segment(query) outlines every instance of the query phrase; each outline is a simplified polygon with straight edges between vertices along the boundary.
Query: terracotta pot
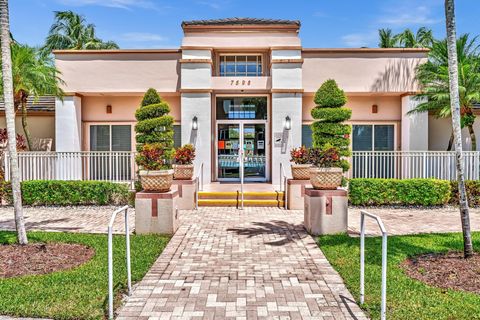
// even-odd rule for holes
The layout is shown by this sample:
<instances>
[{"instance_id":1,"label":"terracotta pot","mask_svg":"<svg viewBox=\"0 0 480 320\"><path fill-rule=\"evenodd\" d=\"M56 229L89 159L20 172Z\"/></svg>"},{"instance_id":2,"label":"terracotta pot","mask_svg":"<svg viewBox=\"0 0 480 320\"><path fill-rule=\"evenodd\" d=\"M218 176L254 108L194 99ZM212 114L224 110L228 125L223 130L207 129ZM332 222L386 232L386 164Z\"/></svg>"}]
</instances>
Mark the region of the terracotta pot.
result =
<instances>
[{"instance_id":1,"label":"terracotta pot","mask_svg":"<svg viewBox=\"0 0 480 320\"><path fill-rule=\"evenodd\" d=\"M327 190L334 190L341 186L343 174L342 168L325 168L312 167L310 170L310 180L312 185L314 189Z\"/></svg>"},{"instance_id":2,"label":"terracotta pot","mask_svg":"<svg viewBox=\"0 0 480 320\"><path fill-rule=\"evenodd\" d=\"M174 171L174 179L179 180L191 180L194 174L194 167L193 163L188 165L173 165Z\"/></svg>"},{"instance_id":3,"label":"terracotta pot","mask_svg":"<svg viewBox=\"0 0 480 320\"><path fill-rule=\"evenodd\" d=\"M140 181L143 189L145 191L169 192L173 181L174 170L169 169L167 170L139 170Z\"/></svg>"},{"instance_id":4,"label":"terracotta pot","mask_svg":"<svg viewBox=\"0 0 480 320\"><path fill-rule=\"evenodd\" d=\"M306 180L310 179L310 174L309 169L313 166L310 164L291 164L291 166L292 176L294 180Z\"/></svg>"}]
</instances>

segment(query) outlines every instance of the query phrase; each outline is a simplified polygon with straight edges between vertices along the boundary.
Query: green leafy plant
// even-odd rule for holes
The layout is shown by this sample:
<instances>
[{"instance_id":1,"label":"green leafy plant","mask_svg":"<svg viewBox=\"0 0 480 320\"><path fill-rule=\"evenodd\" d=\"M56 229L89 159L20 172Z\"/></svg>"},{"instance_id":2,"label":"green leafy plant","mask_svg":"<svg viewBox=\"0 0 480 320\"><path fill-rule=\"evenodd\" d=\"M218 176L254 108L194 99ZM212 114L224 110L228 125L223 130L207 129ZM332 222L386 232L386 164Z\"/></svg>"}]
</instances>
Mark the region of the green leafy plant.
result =
<instances>
[{"instance_id":1,"label":"green leafy plant","mask_svg":"<svg viewBox=\"0 0 480 320\"><path fill-rule=\"evenodd\" d=\"M316 167L323 168L340 167L340 156L337 148L330 145L326 145L325 148L313 148L309 149L308 154L308 163L310 163Z\"/></svg>"},{"instance_id":2,"label":"green leafy plant","mask_svg":"<svg viewBox=\"0 0 480 320\"><path fill-rule=\"evenodd\" d=\"M183 146L176 149L174 157L175 161L176 164L183 165L192 165L195 158L195 147L191 144L187 144Z\"/></svg>"},{"instance_id":3,"label":"green leafy plant","mask_svg":"<svg viewBox=\"0 0 480 320\"><path fill-rule=\"evenodd\" d=\"M57 206L80 205L119 205L128 203L129 189L127 184L123 184L101 181L89 181L35 180L25 181L21 183L22 197L23 204L28 205L52 205ZM11 187L9 182L2 182L0 185L0 195L3 201L10 204L12 200Z\"/></svg>"},{"instance_id":4,"label":"green leafy plant","mask_svg":"<svg viewBox=\"0 0 480 320\"><path fill-rule=\"evenodd\" d=\"M470 207L480 207L480 180L469 180L465 182L466 192ZM457 181L451 181L451 186L452 192L450 202L452 204L458 205L459 203L458 185Z\"/></svg>"},{"instance_id":5,"label":"green leafy plant","mask_svg":"<svg viewBox=\"0 0 480 320\"><path fill-rule=\"evenodd\" d=\"M150 88L145 94L142 100L141 107L136 111L135 116L138 122L135 127L138 154L136 158L137 165L146 170L154 170L171 169L173 157L175 151L173 147L174 143L173 138L174 133L173 128L173 124L174 120L172 116L168 115L170 108L167 102L162 100L155 89Z\"/></svg>"},{"instance_id":6,"label":"green leafy plant","mask_svg":"<svg viewBox=\"0 0 480 320\"><path fill-rule=\"evenodd\" d=\"M451 190L450 181L433 179L383 179L358 178L349 180L349 195L351 204L355 205L364 206L395 205L406 205L439 206L448 204L451 197Z\"/></svg>"},{"instance_id":7,"label":"green leafy plant","mask_svg":"<svg viewBox=\"0 0 480 320\"><path fill-rule=\"evenodd\" d=\"M328 145L335 147L338 151L339 157L348 157L351 153L349 149L350 141L351 126L343 123L341 123L351 118L351 110L347 108L343 107L347 101L344 91L339 88L335 80L330 79L324 82L317 91L314 97L314 102L316 103L316 107L312 109L311 114L317 121L312 124L312 134L313 146L320 149L314 152L319 152L326 149ZM349 169L348 161L342 160L341 166L345 172Z\"/></svg>"},{"instance_id":8,"label":"green leafy plant","mask_svg":"<svg viewBox=\"0 0 480 320\"><path fill-rule=\"evenodd\" d=\"M290 153L291 157L291 159L290 161L295 163L296 164L308 164L309 162L308 155L309 149L304 146L297 148L293 148Z\"/></svg>"}]
</instances>

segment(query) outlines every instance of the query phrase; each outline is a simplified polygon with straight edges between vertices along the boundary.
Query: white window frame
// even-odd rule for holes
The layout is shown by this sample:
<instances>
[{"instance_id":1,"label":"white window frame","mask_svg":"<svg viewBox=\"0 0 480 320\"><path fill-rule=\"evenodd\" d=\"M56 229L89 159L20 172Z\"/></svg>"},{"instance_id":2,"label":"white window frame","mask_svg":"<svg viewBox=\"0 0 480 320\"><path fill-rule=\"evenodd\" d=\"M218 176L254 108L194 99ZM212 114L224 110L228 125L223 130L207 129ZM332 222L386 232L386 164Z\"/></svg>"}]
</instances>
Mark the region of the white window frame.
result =
<instances>
[{"instance_id":1,"label":"white window frame","mask_svg":"<svg viewBox=\"0 0 480 320\"><path fill-rule=\"evenodd\" d=\"M86 130L85 145L88 146L87 152L88 151L92 151L91 148L91 140L90 131L92 126L96 126L107 125L109 126L109 151L104 151L107 152L112 152L112 126L118 125L129 126L130 126L130 130L131 136L130 138L131 142L131 150L120 151L122 152L135 151L135 139L134 128L134 124L130 122L124 122L126 123L120 122L89 122L91 123L86 123L87 130Z\"/></svg>"},{"instance_id":2,"label":"white window frame","mask_svg":"<svg viewBox=\"0 0 480 320\"><path fill-rule=\"evenodd\" d=\"M259 77L263 76L265 71L264 68L264 59L263 54L259 53L226 53L219 55L219 62L218 75L222 77ZM256 59L256 75L251 76L247 75L248 73L248 60L246 57L255 55ZM237 74L237 57L244 57L246 58L246 67L245 74ZM234 57L235 59L234 64L235 70L233 75L227 74L226 69L226 57ZM222 75L221 68L222 61L225 65L225 70ZM259 64L261 69L259 73L258 68Z\"/></svg>"},{"instance_id":3,"label":"white window frame","mask_svg":"<svg viewBox=\"0 0 480 320\"><path fill-rule=\"evenodd\" d=\"M397 130L398 124L395 122L356 122L352 123L348 123L352 126L352 133L350 141L350 148L353 152L353 126L357 125L358 126L364 125L365 126L372 126L372 145L371 150L362 150L366 152L371 151L376 151L374 150L375 144L375 126L382 125L389 125L393 126L394 136L393 143L394 148L390 151L397 151Z\"/></svg>"}]
</instances>

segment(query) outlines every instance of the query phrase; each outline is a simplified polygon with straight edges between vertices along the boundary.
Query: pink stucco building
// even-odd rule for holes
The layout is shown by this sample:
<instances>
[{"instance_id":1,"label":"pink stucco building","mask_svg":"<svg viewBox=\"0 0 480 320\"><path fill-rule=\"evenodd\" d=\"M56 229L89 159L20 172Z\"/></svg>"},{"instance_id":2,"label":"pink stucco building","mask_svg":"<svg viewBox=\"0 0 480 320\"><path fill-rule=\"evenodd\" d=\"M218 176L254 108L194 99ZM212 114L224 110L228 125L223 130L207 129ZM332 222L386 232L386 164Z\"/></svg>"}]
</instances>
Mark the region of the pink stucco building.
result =
<instances>
[{"instance_id":1,"label":"pink stucco building","mask_svg":"<svg viewBox=\"0 0 480 320\"><path fill-rule=\"evenodd\" d=\"M354 111L350 122L353 126L352 147L356 151L423 150L444 150L451 130L443 122L430 120L428 114L406 115L418 102L412 98L418 89L414 77L416 66L426 60L426 49L346 49L304 48L299 37L300 22L285 20L250 19L183 21L184 37L180 48L151 50L71 51L55 50L55 61L65 83L66 99L56 101L55 139L57 151L134 151L134 113L148 87L156 88L162 97L169 102L175 121L176 144L194 143L197 149L197 164L204 163L206 181L234 181L240 178L236 154L243 144L246 156L245 180L278 183L280 162L288 166L290 148L311 143L309 123L313 122L309 111L314 107L313 94L326 79L335 79L348 96L347 106Z\"/></svg>"}]
</instances>

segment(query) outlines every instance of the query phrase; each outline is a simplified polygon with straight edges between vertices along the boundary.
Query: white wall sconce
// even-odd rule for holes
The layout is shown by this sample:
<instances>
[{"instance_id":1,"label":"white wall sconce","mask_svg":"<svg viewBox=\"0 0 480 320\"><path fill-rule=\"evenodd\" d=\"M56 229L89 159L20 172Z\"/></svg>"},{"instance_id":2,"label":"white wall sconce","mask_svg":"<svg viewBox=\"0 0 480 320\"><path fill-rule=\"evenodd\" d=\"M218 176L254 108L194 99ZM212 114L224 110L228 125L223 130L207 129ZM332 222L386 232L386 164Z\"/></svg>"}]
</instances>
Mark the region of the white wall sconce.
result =
<instances>
[{"instance_id":1,"label":"white wall sconce","mask_svg":"<svg viewBox=\"0 0 480 320\"><path fill-rule=\"evenodd\" d=\"M284 128L286 130L290 130L291 128L291 119L288 115L285 119L285 123Z\"/></svg>"},{"instance_id":2,"label":"white wall sconce","mask_svg":"<svg viewBox=\"0 0 480 320\"><path fill-rule=\"evenodd\" d=\"M198 130L198 120L197 116L194 116L192 119L192 129L194 130Z\"/></svg>"}]
</instances>

